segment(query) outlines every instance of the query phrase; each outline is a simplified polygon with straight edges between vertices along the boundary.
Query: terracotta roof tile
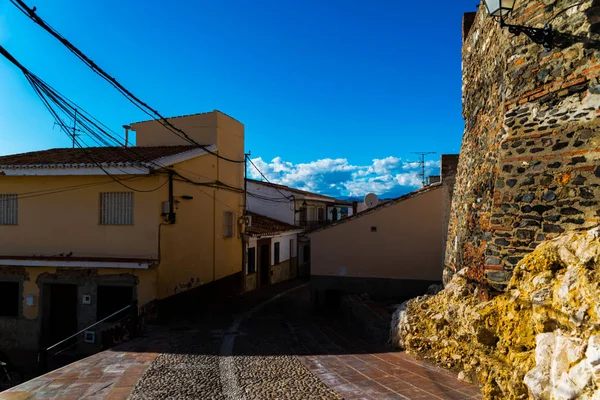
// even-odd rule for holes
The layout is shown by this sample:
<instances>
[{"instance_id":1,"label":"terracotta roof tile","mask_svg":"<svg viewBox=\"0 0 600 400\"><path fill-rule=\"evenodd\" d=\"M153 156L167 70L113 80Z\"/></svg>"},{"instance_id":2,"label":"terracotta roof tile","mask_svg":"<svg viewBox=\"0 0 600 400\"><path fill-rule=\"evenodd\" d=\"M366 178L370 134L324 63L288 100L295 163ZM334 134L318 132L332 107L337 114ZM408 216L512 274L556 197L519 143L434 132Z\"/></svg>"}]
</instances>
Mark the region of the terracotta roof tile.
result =
<instances>
[{"instance_id":1,"label":"terracotta roof tile","mask_svg":"<svg viewBox=\"0 0 600 400\"><path fill-rule=\"evenodd\" d=\"M272 235L297 230L301 231L303 228L296 226L252 212L247 213L251 215L252 219L251 226L247 227L246 231L249 235L254 236Z\"/></svg>"},{"instance_id":2,"label":"terracotta roof tile","mask_svg":"<svg viewBox=\"0 0 600 400\"><path fill-rule=\"evenodd\" d=\"M110 147L70 148L59 148L4 156L0 156L0 166L27 166L40 165L91 164L100 163L98 164L127 163L136 164L153 161L163 157L171 156L195 149L195 145L183 146L132 147Z\"/></svg>"}]
</instances>

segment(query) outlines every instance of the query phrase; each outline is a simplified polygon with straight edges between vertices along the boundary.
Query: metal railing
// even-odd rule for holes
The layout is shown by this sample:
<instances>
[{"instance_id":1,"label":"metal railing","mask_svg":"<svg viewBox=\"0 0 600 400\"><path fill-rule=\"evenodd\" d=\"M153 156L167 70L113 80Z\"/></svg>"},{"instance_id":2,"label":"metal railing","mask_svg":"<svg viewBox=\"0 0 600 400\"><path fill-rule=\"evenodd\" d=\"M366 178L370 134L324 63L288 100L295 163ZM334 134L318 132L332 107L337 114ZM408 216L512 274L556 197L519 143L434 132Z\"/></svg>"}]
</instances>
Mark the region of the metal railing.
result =
<instances>
[{"instance_id":1,"label":"metal railing","mask_svg":"<svg viewBox=\"0 0 600 400\"><path fill-rule=\"evenodd\" d=\"M53 354L49 354L50 351L70 341L79 335L120 314L129 309L131 311L129 315L119 320L108 328L104 329L107 330L119 324L124 320L128 318L132 318L132 337L136 337L137 317L137 302L134 302L126 306L89 326L86 327L64 339L44 349L41 349L38 355L38 362L39 366L42 370L46 370L49 358L57 355L81 343L81 340L66 348L58 351Z\"/></svg>"},{"instance_id":2,"label":"metal railing","mask_svg":"<svg viewBox=\"0 0 600 400\"><path fill-rule=\"evenodd\" d=\"M319 228L327 225L331 223L331 221L321 220L301 220L296 224L301 227L305 228L307 230L311 230Z\"/></svg>"}]
</instances>

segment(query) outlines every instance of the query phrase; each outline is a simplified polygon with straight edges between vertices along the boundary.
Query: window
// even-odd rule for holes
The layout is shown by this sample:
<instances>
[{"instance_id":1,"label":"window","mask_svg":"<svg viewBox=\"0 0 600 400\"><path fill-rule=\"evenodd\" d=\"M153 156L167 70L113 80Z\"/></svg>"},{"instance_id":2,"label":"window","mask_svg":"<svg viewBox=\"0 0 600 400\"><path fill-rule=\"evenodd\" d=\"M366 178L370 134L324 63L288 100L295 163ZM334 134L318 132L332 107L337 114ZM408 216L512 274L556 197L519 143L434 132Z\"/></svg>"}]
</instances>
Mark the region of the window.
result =
<instances>
[{"instance_id":1,"label":"window","mask_svg":"<svg viewBox=\"0 0 600 400\"><path fill-rule=\"evenodd\" d=\"M0 194L0 225L17 225L18 221L18 194Z\"/></svg>"},{"instance_id":2,"label":"window","mask_svg":"<svg viewBox=\"0 0 600 400\"><path fill-rule=\"evenodd\" d=\"M248 249L248 261L247 274L252 274L256 272L256 249L257 248L253 247Z\"/></svg>"},{"instance_id":3,"label":"window","mask_svg":"<svg viewBox=\"0 0 600 400\"><path fill-rule=\"evenodd\" d=\"M294 239L290 239L289 242L289 259L291 260L295 255L294 256L295 245L295 241Z\"/></svg>"},{"instance_id":4,"label":"window","mask_svg":"<svg viewBox=\"0 0 600 400\"><path fill-rule=\"evenodd\" d=\"M224 214L224 221L223 236L226 238L230 238L234 237L234 212L230 211L226 211Z\"/></svg>"},{"instance_id":5,"label":"window","mask_svg":"<svg viewBox=\"0 0 600 400\"><path fill-rule=\"evenodd\" d=\"M134 196L133 192L106 192L100 194L100 224L105 225L133 225L134 217Z\"/></svg>"},{"instance_id":6,"label":"window","mask_svg":"<svg viewBox=\"0 0 600 400\"><path fill-rule=\"evenodd\" d=\"M20 287L20 282L0 282L0 317L17 317L19 314L20 295L19 291Z\"/></svg>"},{"instance_id":7,"label":"window","mask_svg":"<svg viewBox=\"0 0 600 400\"><path fill-rule=\"evenodd\" d=\"M280 260L280 243L278 242L277 241L274 245L274 265L275 265L279 264Z\"/></svg>"}]
</instances>

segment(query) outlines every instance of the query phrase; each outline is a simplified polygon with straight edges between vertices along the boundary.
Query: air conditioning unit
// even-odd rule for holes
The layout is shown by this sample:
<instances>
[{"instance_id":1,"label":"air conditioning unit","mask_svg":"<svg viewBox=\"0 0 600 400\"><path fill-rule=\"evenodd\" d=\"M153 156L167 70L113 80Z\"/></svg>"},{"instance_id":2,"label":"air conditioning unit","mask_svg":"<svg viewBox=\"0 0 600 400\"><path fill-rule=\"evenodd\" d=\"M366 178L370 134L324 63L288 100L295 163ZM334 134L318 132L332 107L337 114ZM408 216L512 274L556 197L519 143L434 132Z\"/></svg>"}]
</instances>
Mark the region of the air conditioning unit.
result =
<instances>
[{"instance_id":1,"label":"air conditioning unit","mask_svg":"<svg viewBox=\"0 0 600 400\"><path fill-rule=\"evenodd\" d=\"M246 227L250 227L252 222L252 217L249 215L243 215L245 216L241 216L239 220L239 223L245 225Z\"/></svg>"}]
</instances>

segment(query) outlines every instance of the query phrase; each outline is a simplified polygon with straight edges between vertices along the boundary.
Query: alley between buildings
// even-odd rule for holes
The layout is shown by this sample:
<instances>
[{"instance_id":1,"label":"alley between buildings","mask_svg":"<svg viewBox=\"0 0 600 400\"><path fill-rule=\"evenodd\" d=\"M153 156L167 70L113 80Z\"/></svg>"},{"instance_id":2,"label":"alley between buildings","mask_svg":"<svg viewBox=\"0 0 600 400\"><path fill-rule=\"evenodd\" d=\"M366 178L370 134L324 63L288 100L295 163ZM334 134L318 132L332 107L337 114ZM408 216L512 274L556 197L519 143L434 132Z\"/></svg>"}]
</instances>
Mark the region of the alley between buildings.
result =
<instances>
[{"instance_id":1,"label":"alley between buildings","mask_svg":"<svg viewBox=\"0 0 600 400\"><path fill-rule=\"evenodd\" d=\"M185 321L151 328L146 336L80 361L35 379L1 394L0 399L54 398L63 399L355 399L465 399L478 398L478 388L456 380L456 374L432 366L399 352L392 352L382 343L377 343L359 334L334 315L315 316L310 313L309 290L307 283L297 280L265 288L234 299L210 311L199 312Z\"/></svg>"}]
</instances>

